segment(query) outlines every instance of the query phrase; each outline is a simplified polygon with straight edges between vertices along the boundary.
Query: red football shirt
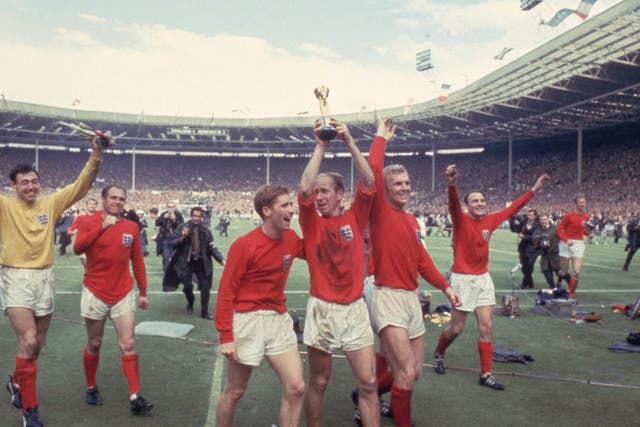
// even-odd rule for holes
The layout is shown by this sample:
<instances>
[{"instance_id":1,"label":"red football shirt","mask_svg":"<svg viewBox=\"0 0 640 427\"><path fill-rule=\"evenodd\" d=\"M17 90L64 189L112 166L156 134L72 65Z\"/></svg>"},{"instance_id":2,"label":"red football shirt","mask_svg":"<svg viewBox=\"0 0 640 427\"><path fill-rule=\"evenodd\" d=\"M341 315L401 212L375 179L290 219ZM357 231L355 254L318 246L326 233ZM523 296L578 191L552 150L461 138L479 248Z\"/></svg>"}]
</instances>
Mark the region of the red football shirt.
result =
<instances>
[{"instance_id":1,"label":"red football shirt","mask_svg":"<svg viewBox=\"0 0 640 427\"><path fill-rule=\"evenodd\" d=\"M414 216L392 206L387 200L385 182L383 172L386 141L383 137L376 137L371 145L369 157L369 162L375 177L376 191L370 217L370 241L373 254L376 284L406 290L415 290L418 286L418 273L427 281L438 289L444 290L448 285L447 281L438 270L421 242L419 224Z\"/></svg>"},{"instance_id":2,"label":"red football shirt","mask_svg":"<svg viewBox=\"0 0 640 427\"><path fill-rule=\"evenodd\" d=\"M557 228L557 234L560 239L566 243L569 239L574 240L582 240L584 235L588 235L589 234L586 229L586 224L589 219L589 214L579 214L575 211L571 211L564 216Z\"/></svg>"},{"instance_id":3,"label":"red football shirt","mask_svg":"<svg viewBox=\"0 0 640 427\"><path fill-rule=\"evenodd\" d=\"M102 211L98 211L93 216L88 216L78 223L78 233L73 247L76 254L86 253L87 259L87 266L84 277L84 285L95 295L107 304L113 304L119 301L129 293L133 286L133 278L130 273L130 262L133 267L134 274L141 296L146 296L147 282L144 258L142 253L138 225L131 221L120 217L115 224L103 230L102 226L103 222Z\"/></svg>"},{"instance_id":4,"label":"red football shirt","mask_svg":"<svg viewBox=\"0 0 640 427\"><path fill-rule=\"evenodd\" d=\"M488 272L489 258L489 241L494 230L503 222L517 212L533 197L534 193L530 190L516 200L508 207L498 212L485 215L479 219L475 219L463 212L457 187L448 186L448 204L453 226L454 262L452 268L453 272L464 274L482 274Z\"/></svg>"},{"instance_id":5,"label":"red football shirt","mask_svg":"<svg viewBox=\"0 0 640 427\"><path fill-rule=\"evenodd\" d=\"M260 226L252 231L236 239L229 248L226 264L221 277L215 315L215 325L220 334L220 343L233 342L233 313L263 310L272 310L282 313L287 311L284 289L294 258L304 258L303 242L293 230L286 230L280 240L269 238L264 232Z\"/></svg>"},{"instance_id":6,"label":"red football shirt","mask_svg":"<svg viewBox=\"0 0 640 427\"><path fill-rule=\"evenodd\" d=\"M315 203L316 198L315 194L307 201L303 200L299 192L298 199L300 210L299 218L304 240L305 251L309 268L311 284L310 295L328 301L343 304L348 304L362 297L363 293L364 258L364 231L367 225L373 198L374 190L367 193L359 182L355 198L348 210L339 216L331 217L323 217L318 214Z\"/></svg>"}]
</instances>

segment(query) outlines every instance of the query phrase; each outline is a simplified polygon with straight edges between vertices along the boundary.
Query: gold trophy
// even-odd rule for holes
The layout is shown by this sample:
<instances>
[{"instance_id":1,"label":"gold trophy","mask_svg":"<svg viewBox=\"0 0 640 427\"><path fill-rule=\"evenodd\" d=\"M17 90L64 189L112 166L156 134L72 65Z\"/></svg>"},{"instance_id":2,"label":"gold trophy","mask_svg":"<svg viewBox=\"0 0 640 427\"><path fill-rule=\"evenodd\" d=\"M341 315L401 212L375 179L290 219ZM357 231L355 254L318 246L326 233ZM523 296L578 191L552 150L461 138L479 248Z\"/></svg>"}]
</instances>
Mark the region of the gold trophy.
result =
<instances>
[{"instance_id":1,"label":"gold trophy","mask_svg":"<svg viewBox=\"0 0 640 427\"><path fill-rule=\"evenodd\" d=\"M329 92L329 88L323 85L314 89L314 93L319 102L319 106L321 114L322 123L323 125L320 130L319 135L320 139L327 141L335 139L338 133L336 129L328 124L329 119L330 120L327 100Z\"/></svg>"}]
</instances>

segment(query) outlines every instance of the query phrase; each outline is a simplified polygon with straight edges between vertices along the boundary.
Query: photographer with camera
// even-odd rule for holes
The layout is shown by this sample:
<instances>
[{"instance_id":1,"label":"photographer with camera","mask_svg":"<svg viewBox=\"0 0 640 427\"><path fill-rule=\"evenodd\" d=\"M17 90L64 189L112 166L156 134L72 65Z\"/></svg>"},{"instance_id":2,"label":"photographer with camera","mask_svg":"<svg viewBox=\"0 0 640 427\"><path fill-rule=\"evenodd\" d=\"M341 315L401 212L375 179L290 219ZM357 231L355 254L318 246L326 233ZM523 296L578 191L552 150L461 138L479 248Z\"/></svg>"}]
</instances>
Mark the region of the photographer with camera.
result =
<instances>
[{"instance_id":1,"label":"photographer with camera","mask_svg":"<svg viewBox=\"0 0 640 427\"><path fill-rule=\"evenodd\" d=\"M559 251L559 239L556 233L556 228L551 222L549 216L545 213L539 214L539 225L534 231L532 240L534 248L540 253L540 268L550 288L553 289L556 287L553 273L557 274L559 279L560 262Z\"/></svg>"},{"instance_id":2,"label":"photographer with camera","mask_svg":"<svg viewBox=\"0 0 640 427\"><path fill-rule=\"evenodd\" d=\"M187 300L186 314L193 314L193 307L195 299L193 290L192 275L196 276L200 293L201 309L201 317L212 321L213 317L209 312L209 302L213 276L213 269L212 256L221 265L225 266L225 259L221 252L214 246L214 239L211 231L203 222L203 209L197 206L192 208L190 212L191 220L177 226L173 236L164 239L165 244L170 246L174 252L166 271L162 286L173 277L177 276L178 282L183 283L183 291Z\"/></svg>"},{"instance_id":3,"label":"photographer with camera","mask_svg":"<svg viewBox=\"0 0 640 427\"><path fill-rule=\"evenodd\" d=\"M534 231L539 227L537 212L533 209L530 208L525 210L525 217L521 224L520 229L517 231L519 235L518 251L519 255L519 260L522 267L523 277L521 285L521 289L530 289L534 288L533 275L534 266L538 256L538 250L534 247L533 240Z\"/></svg>"},{"instance_id":4,"label":"photographer with camera","mask_svg":"<svg viewBox=\"0 0 640 427\"><path fill-rule=\"evenodd\" d=\"M160 253L163 259L163 271L165 274L170 261L175 251L175 249L169 242L178 226L184 222L184 219L181 213L176 208L176 204L170 201L167 205L168 209L156 218L155 222L158 232L156 239L156 244L160 249Z\"/></svg>"}]
</instances>

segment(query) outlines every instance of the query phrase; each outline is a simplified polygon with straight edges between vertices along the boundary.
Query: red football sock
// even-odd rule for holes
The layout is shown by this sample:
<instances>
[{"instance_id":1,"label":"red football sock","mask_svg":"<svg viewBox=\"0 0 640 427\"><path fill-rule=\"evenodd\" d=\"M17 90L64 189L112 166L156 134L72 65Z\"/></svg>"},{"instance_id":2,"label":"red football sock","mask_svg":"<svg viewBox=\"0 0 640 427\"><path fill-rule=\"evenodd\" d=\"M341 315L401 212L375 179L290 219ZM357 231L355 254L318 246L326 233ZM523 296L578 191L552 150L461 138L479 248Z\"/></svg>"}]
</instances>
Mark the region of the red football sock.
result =
<instances>
[{"instance_id":1,"label":"red football sock","mask_svg":"<svg viewBox=\"0 0 640 427\"><path fill-rule=\"evenodd\" d=\"M493 345L491 341L479 341L477 342L477 346L480 357L481 367L481 375L484 375L485 373L492 372L493 352Z\"/></svg>"},{"instance_id":2,"label":"red football sock","mask_svg":"<svg viewBox=\"0 0 640 427\"><path fill-rule=\"evenodd\" d=\"M99 363L99 353L95 353L89 352L86 347L83 352L84 369L86 380L87 388L96 387L96 375Z\"/></svg>"},{"instance_id":3,"label":"red football sock","mask_svg":"<svg viewBox=\"0 0 640 427\"><path fill-rule=\"evenodd\" d=\"M382 395L392 390L393 379L393 375L391 371L387 371L382 375L377 377L377 391L378 395Z\"/></svg>"},{"instance_id":4,"label":"red football sock","mask_svg":"<svg viewBox=\"0 0 640 427\"><path fill-rule=\"evenodd\" d=\"M121 355L122 368L125 376L129 385L130 391L130 395L137 394L139 391L139 379L138 358L137 354L131 354L127 355Z\"/></svg>"},{"instance_id":5,"label":"red football sock","mask_svg":"<svg viewBox=\"0 0 640 427\"><path fill-rule=\"evenodd\" d=\"M16 367L14 372L17 376L14 380L19 386L23 404L23 412L30 408L34 408L38 406L36 394L37 363L36 359L27 359L16 356Z\"/></svg>"},{"instance_id":6,"label":"red football sock","mask_svg":"<svg viewBox=\"0 0 640 427\"><path fill-rule=\"evenodd\" d=\"M572 299L575 295L575 292L577 288L578 284L578 280L576 278L572 277L569 282L569 295Z\"/></svg>"},{"instance_id":7,"label":"red football sock","mask_svg":"<svg viewBox=\"0 0 640 427\"><path fill-rule=\"evenodd\" d=\"M388 371L388 364L385 357L380 353L376 351L375 355L376 369L376 373L379 377Z\"/></svg>"},{"instance_id":8,"label":"red football sock","mask_svg":"<svg viewBox=\"0 0 640 427\"><path fill-rule=\"evenodd\" d=\"M446 332L445 334L446 329L443 329L440 335L437 347L435 352L440 355L444 355L446 350L451 343L452 343L454 339L452 338L447 337Z\"/></svg>"},{"instance_id":9,"label":"red football sock","mask_svg":"<svg viewBox=\"0 0 640 427\"><path fill-rule=\"evenodd\" d=\"M411 404L412 390L405 390L393 385L391 389L391 406L396 426L401 427L411 427Z\"/></svg>"}]
</instances>

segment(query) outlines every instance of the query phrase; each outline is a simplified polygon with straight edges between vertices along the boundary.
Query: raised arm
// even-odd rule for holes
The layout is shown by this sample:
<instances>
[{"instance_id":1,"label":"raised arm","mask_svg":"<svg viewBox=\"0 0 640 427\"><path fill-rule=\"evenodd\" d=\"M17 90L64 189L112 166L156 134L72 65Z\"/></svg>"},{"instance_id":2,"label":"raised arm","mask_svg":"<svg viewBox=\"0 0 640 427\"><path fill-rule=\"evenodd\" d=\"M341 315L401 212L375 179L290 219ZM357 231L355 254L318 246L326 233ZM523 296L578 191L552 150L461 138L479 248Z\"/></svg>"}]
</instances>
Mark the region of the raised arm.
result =
<instances>
[{"instance_id":1,"label":"raised arm","mask_svg":"<svg viewBox=\"0 0 640 427\"><path fill-rule=\"evenodd\" d=\"M329 145L330 141L322 140L319 135L321 129L323 125L322 121L316 120L314 128L314 134L316 141L316 143L313 154L304 170L300 183L300 193L303 200L309 200L312 196L316 181L324 154Z\"/></svg>"},{"instance_id":2,"label":"raised arm","mask_svg":"<svg viewBox=\"0 0 640 427\"><path fill-rule=\"evenodd\" d=\"M357 146L347 126L335 119L331 119L330 124L335 127L338 132L338 139L342 141L349 151L353 160L354 167L364 188L368 191L374 187L374 175L367 161Z\"/></svg>"},{"instance_id":3,"label":"raised arm","mask_svg":"<svg viewBox=\"0 0 640 427\"><path fill-rule=\"evenodd\" d=\"M74 182L64 187L64 189L55 195L54 200L55 211L54 212L56 217L73 204L83 198L89 191L97 175L102 159L103 149L98 136L94 136L91 140L92 154L79 175Z\"/></svg>"},{"instance_id":4,"label":"raised arm","mask_svg":"<svg viewBox=\"0 0 640 427\"><path fill-rule=\"evenodd\" d=\"M550 180L550 175L546 174L542 174L536 181L531 189L532 192L537 192L544 184Z\"/></svg>"},{"instance_id":5,"label":"raised arm","mask_svg":"<svg viewBox=\"0 0 640 427\"><path fill-rule=\"evenodd\" d=\"M386 144L393 136L396 128L391 118L388 118L383 121L376 119L377 130L376 135L370 147L368 162L374 174L375 179L378 186L378 195L383 194L384 182L383 173Z\"/></svg>"},{"instance_id":6,"label":"raised arm","mask_svg":"<svg viewBox=\"0 0 640 427\"><path fill-rule=\"evenodd\" d=\"M457 183L458 173L455 163L446 167L446 174L448 181L448 208L454 227L458 227L461 222L459 218L463 213L459 195L457 188Z\"/></svg>"}]
</instances>

